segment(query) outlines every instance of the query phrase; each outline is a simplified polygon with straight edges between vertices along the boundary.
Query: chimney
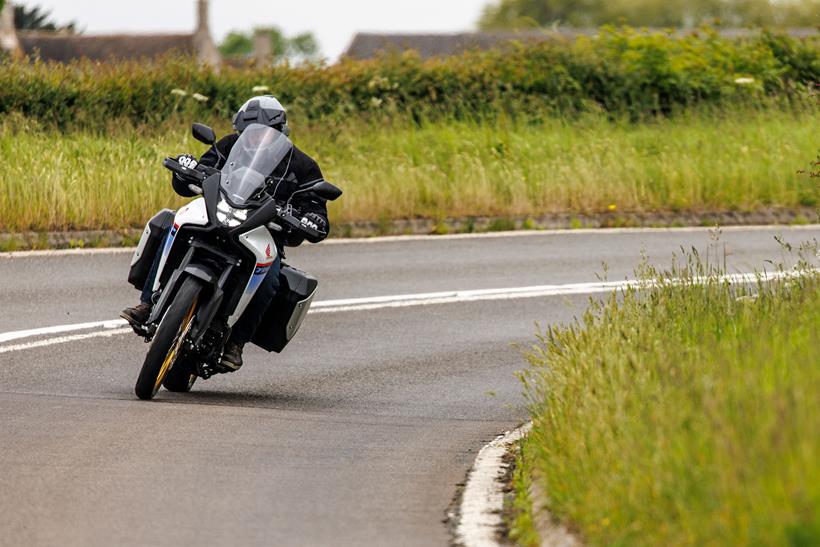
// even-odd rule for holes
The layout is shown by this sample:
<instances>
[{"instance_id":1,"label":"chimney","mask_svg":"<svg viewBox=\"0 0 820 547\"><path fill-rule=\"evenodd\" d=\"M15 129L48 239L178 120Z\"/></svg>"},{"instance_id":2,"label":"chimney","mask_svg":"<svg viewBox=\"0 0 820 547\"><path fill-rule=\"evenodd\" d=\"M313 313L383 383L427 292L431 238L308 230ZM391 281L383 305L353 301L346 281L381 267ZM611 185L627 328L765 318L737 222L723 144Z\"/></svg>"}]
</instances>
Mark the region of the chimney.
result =
<instances>
[{"instance_id":1,"label":"chimney","mask_svg":"<svg viewBox=\"0 0 820 547\"><path fill-rule=\"evenodd\" d=\"M261 68L267 67L271 65L273 61L273 48L270 34L263 30L258 30L254 33L253 42L253 57L258 66Z\"/></svg>"},{"instance_id":2,"label":"chimney","mask_svg":"<svg viewBox=\"0 0 820 547\"><path fill-rule=\"evenodd\" d=\"M197 0L197 25L193 37L193 46L198 60L202 64L218 67L221 63L221 57L217 48L211 36L209 25L209 4L208 0Z\"/></svg>"},{"instance_id":3,"label":"chimney","mask_svg":"<svg viewBox=\"0 0 820 547\"><path fill-rule=\"evenodd\" d=\"M0 51L7 52L13 55L19 55L21 51L15 28L14 19L14 8L11 1L7 0L0 14Z\"/></svg>"}]
</instances>

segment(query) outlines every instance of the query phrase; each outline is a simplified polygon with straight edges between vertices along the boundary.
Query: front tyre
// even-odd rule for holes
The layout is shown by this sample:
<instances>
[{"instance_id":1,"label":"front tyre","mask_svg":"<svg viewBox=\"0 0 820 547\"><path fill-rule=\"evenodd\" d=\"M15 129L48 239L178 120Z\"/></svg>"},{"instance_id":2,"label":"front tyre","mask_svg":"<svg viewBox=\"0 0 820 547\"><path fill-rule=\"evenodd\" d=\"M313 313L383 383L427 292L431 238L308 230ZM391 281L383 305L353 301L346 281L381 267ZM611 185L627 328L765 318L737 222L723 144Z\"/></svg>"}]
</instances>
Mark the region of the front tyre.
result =
<instances>
[{"instance_id":1,"label":"front tyre","mask_svg":"<svg viewBox=\"0 0 820 547\"><path fill-rule=\"evenodd\" d=\"M160 323L145 359L135 386L135 393L140 399L149 400L154 397L179 356L185 339L193 323L199 294L202 288L201 282L194 277L187 277L178 291Z\"/></svg>"},{"instance_id":2,"label":"front tyre","mask_svg":"<svg viewBox=\"0 0 820 547\"><path fill-rule=\"evenodd\" d=\"M162 384L167 390L172 392L187 393L191 390L197 378L196 369L196 365L191 359L185 358L177 360L173 367L166 374Z\"/></svg>"}]
</instances>

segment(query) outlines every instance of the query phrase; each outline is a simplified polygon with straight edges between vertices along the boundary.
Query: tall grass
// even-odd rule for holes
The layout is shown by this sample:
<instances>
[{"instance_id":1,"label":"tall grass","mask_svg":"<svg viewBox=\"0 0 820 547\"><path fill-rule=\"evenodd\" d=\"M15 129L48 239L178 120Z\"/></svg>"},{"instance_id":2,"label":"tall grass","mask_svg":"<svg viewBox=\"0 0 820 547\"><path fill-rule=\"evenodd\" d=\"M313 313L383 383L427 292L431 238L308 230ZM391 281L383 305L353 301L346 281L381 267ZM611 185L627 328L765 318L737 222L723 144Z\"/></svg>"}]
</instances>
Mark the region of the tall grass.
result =
<instances>
[{"instance_id":1,"label":"tall grass","mask_svg":"<svg viewBox=\"0 0 820 547\"><path fill-rule=\"evenodd\" d=\"M576 325L548 329L528 356L532 367L524 376L535 426L522 448L525 473L542 481L552 514L573 526L590 545L815 545L820 543L820 312L820 279L815 272L787 282L759 285L756 297L720 282L716 275L691 266L671 272L670 276L687 278L699 272L710 275L707 283L664 284L644 295L633 291L593 306ZM534 541L527 518L520 519L514 529L518 537ZM648 277L667 277L650 271Z\"/></svg>"},{"instance_id":2,"label":"tall grass","mask_svg":"<svg viewBox=\"0 0 820 547\"><path fill-rule=\"evenodd\" d=\"M572 122L551 118L539 124L450 122L412 126L378 126L362 124L295 126L293 138L298 145L318 160L326 177L344 187L345 197L330 206L333 221L376 221L396 218L537 215L562 212L637 211L755 210L768 206L789 207L818 205L820 190L815 179L795 174L817 155L816 128L820 122L820 110L788 113L774 110L720 115L692 114L640 124L614 122L593 114ZM59 133L17 120L0 126L0 231L118 228L141 225L157 208L182 204L169 187L170 174L160 166L163 157L184 152L202 153L205 146L192 140L186 127L166 124L148 134L113 129L107 136L86 132Z\"/></svg>"}]
</instances>

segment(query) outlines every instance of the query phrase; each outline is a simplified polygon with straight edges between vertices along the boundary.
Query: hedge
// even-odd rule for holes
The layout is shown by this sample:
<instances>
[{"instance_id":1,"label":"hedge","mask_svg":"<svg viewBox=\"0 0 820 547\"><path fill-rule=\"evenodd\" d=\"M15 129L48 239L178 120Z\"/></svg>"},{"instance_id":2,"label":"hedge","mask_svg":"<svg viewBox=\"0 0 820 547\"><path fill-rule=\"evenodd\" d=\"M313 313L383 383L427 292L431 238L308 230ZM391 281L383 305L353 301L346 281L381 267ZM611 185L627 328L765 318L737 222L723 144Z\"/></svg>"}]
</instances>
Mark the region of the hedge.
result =
<instances>
[{"instance_id":1,"label":"hedge","mask_svg":"<svg viewBox=\"0 0 820 547\"><path fill-rule=\"evenodd\" d=\"M248 96L266 89L279 97L301 121L344 121L350 117L367 118L403 117L414 119L483 119L503 113L516 116L568 115L593 110L634 118L667 114L696 105L764 104L768 101L814 101L820 75L820 42L817 38L801 39L764 32L753 38L726 39L709 29L681 38L670 33L646 33L627 28L603 28L598 38L582 37L572 42L546 42L538 44L511 44L504 49L471 53L443 59L423 60L411 53L364 61L344 60L334 65L274 66L262 69L251 67L224 67L219 71L199 67L190 59L168 58L148 63L131 62L104 64L80 61L65 65L45 63L36 59L0 61L0 115L14 113L62 128L104 129L112 123L153 124L184 112L206 119L229 116Z\"/></svg>"}]
</instances>

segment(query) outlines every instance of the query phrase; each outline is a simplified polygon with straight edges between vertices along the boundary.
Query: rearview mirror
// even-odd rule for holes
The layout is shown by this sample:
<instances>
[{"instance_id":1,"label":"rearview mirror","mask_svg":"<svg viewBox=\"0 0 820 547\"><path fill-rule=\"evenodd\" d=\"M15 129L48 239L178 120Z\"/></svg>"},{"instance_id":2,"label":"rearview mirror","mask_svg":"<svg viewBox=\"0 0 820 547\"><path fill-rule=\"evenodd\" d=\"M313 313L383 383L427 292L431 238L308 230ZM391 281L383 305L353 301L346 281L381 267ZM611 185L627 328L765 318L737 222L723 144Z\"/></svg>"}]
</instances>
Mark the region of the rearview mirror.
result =
<instances>
[{"instance_id":1,"label":"rearview mirror","mask_svg":"<svg viewBox=\"0 0 820 547\"><path fill-rule=\"evenodd\" d=\"M322 181L311 187L310 192L328 201L334 201L342 195L342 190L327 181Z\"/></svg>"},{"instance_id":2,"label":"rearview mirror","mask_svg":"<svg viewBox=\"0 0 820 547\"><path fill-rule=\"evenodd\" d=\"M192 124L192 133L194 138L200 142L209 145L214 145L216 142L216 136L212 128L203 124L197 123Z\"/></svg>"}]
</instances>

